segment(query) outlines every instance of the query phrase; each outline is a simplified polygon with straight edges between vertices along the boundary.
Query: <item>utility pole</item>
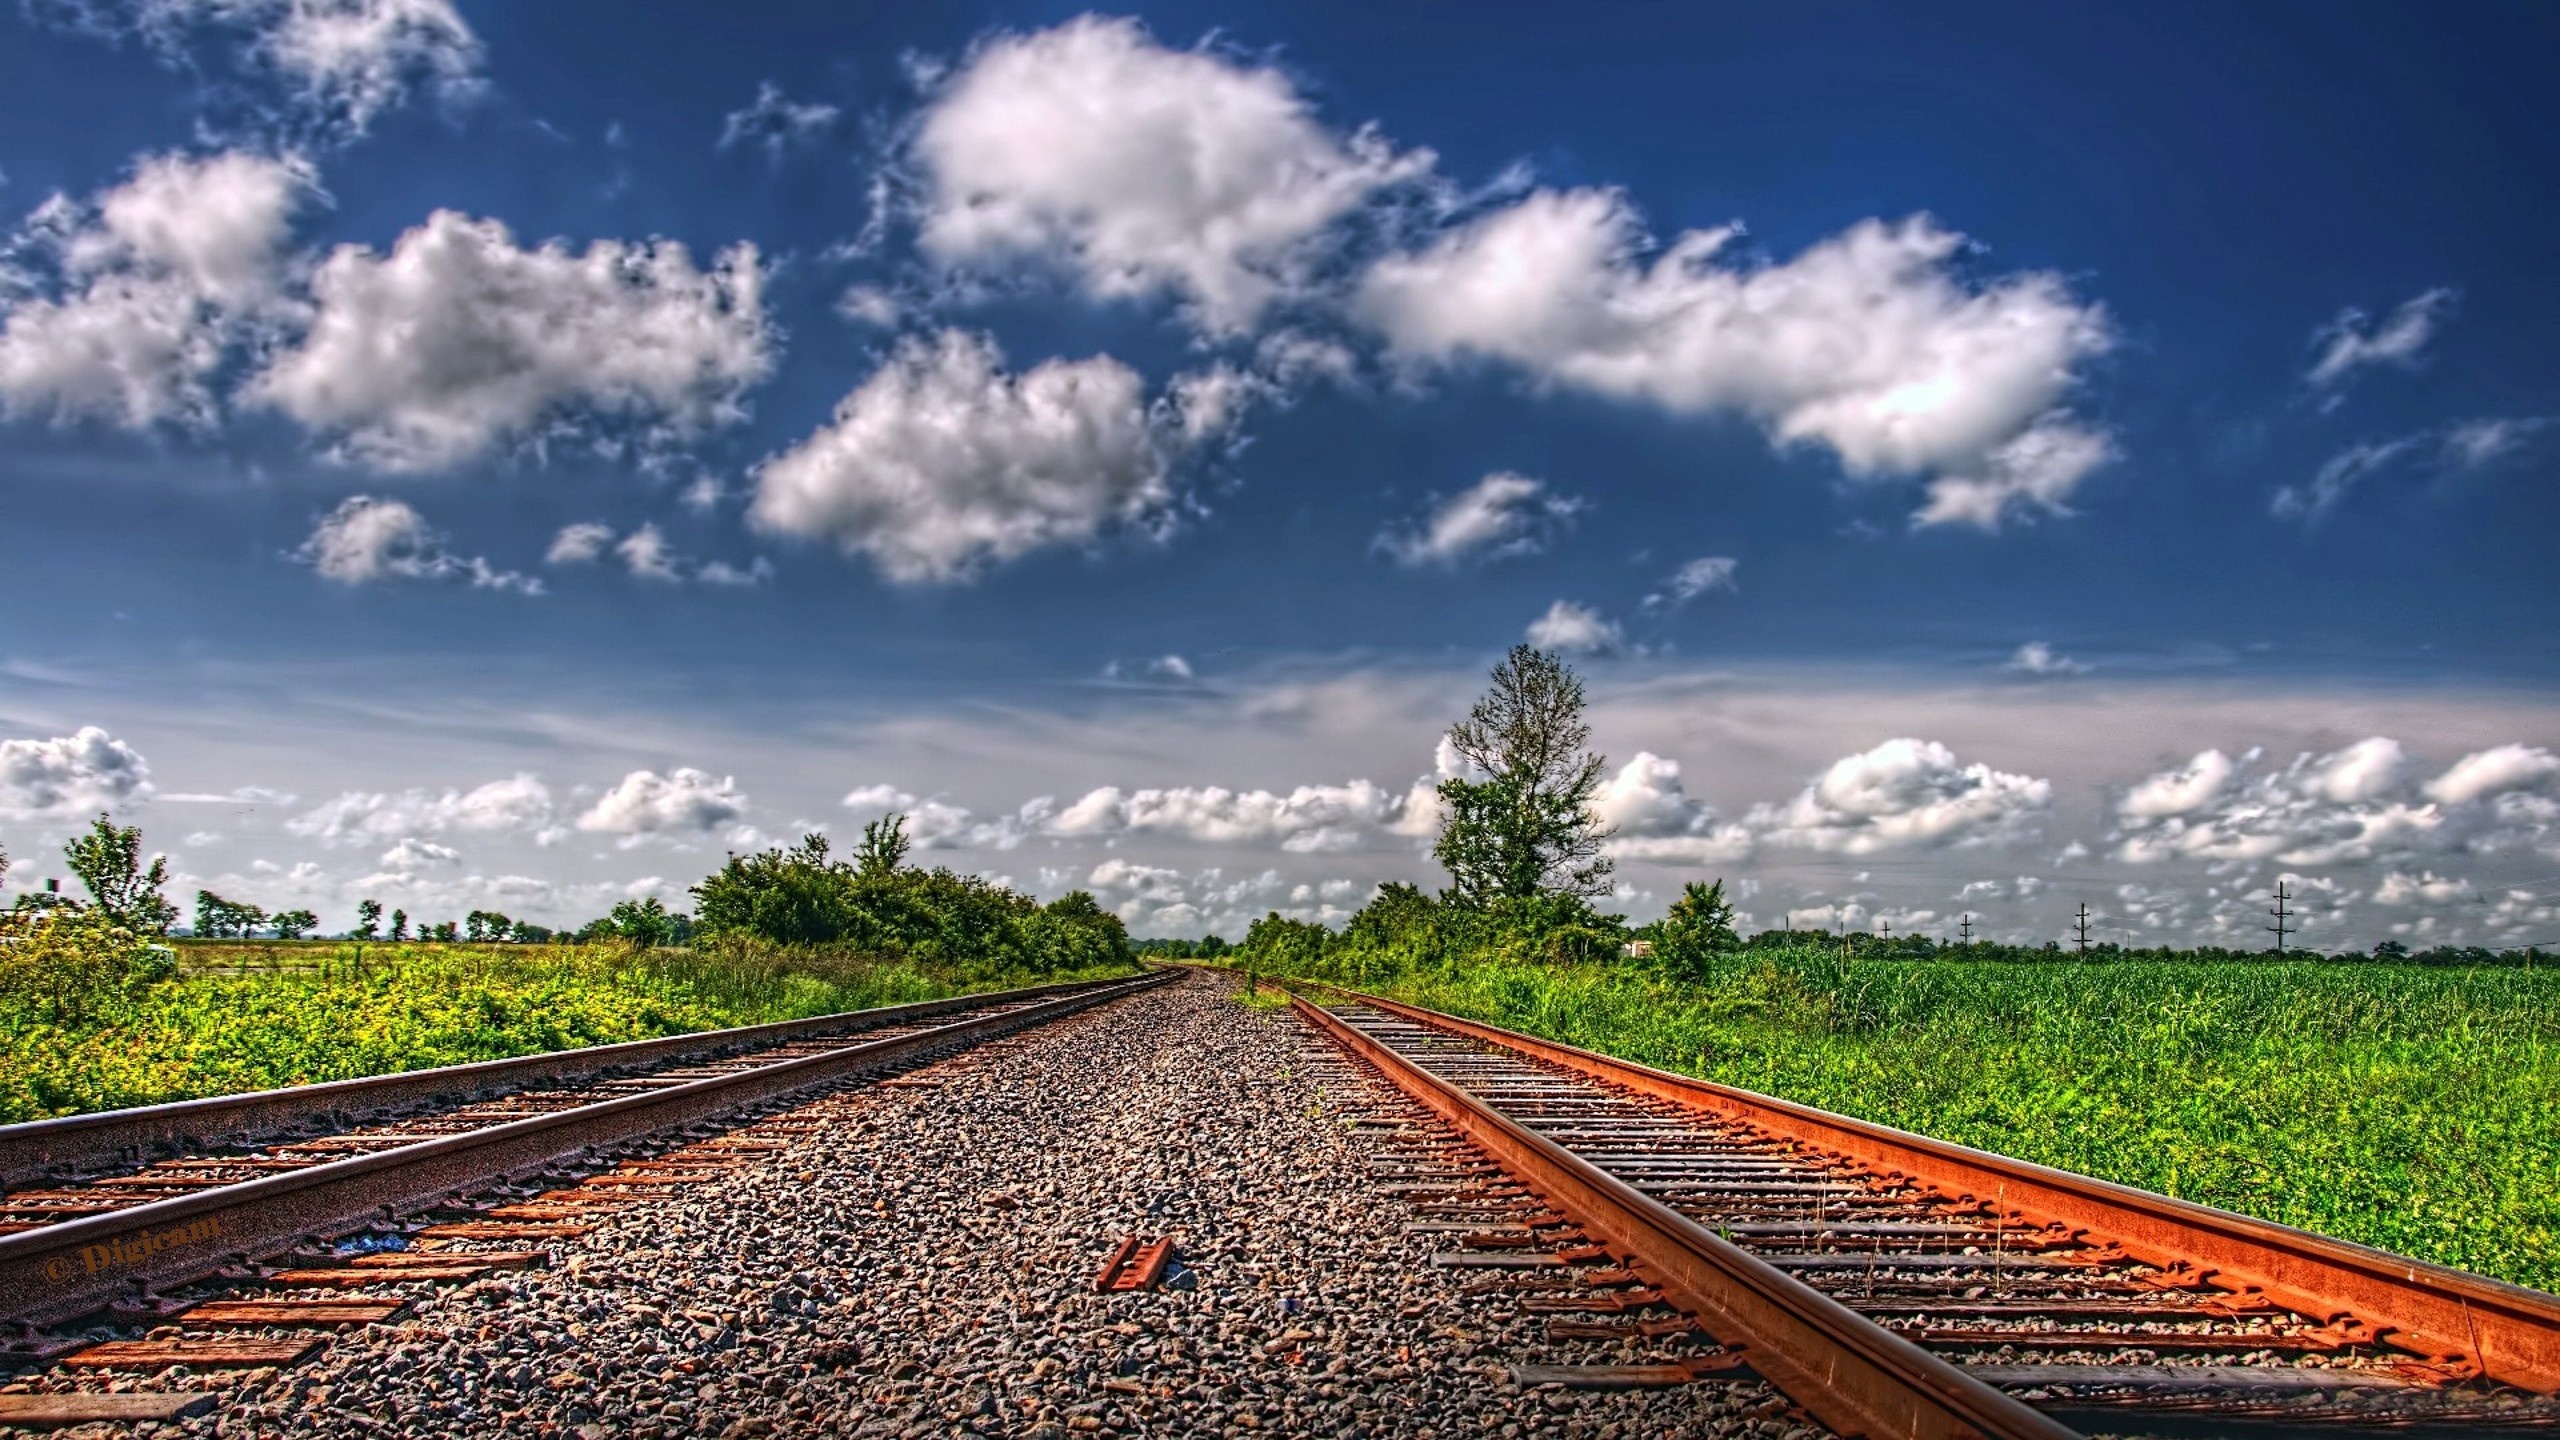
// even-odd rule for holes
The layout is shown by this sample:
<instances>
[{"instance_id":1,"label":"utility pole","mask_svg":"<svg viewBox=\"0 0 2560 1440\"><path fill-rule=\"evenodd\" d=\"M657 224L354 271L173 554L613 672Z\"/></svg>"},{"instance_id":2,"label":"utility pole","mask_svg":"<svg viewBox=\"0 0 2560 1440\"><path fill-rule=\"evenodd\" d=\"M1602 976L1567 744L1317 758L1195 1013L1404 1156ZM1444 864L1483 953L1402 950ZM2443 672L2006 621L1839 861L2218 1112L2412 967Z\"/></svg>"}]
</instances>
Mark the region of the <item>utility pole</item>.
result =
<instances>
[{"instance_id":1,"label":"utility pole","mask_svg":"<svg viewBox=\"0 0 2560 1440\"><path fill-rule=\"evenodd\" d=\"M2274 891L2275 903L2268 912L2276 919L2273 925L2262 927L2272 932L2276 936L2275 949L2279 954L2283 953L2285 936L2298 930L2286 923L2296 912L2288 910L2288 902L2291 898L2287 882L2280 880Z\"/></svg>"},{"instance_id":2,"label":"utility pole","mask_svg":"<svg viewBox=\"0 0 2560 1440\"><path fill-rule=\"evenodd\" d=\"M1972 942L1972 924L1969 911L1962 918L1960 925L1960 939L1963 944L1969 946Z\"/></svg>"},{"instance_id":3,"label":"utility pole","mask_svg":"<svg viewBox=\"0 0 2560 1440\"><path fill-rule=\"evenodd\" d=\"M1891 932L1889 920L1880 919L1879 924L1882 939L1889 941L1891 937Z\"/></svg>"},{"instance_id":4,"label":"utility pole","mask_svg":"<svg viewBox=\"0 0 2560 1440\"><path fill-rule=\"evenodd\" d=\"M2075 938L2077 949L2084 954L2088 944L2089 909L2084 901L2079 905L2075 921Z\"/></svg>"}]
</instances>

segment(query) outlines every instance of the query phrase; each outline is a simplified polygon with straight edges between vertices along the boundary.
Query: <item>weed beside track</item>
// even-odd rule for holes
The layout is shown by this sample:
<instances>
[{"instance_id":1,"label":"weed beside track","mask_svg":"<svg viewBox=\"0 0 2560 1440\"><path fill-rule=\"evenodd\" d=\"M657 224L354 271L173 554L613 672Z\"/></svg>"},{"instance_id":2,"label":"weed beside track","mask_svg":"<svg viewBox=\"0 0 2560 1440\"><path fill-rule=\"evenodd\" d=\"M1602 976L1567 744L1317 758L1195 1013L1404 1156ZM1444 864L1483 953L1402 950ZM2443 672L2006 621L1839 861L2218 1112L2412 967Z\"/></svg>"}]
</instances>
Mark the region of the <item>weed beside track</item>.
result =
<instances>
[{"instance_id":1,"label":"weed beside track","mask_svg":"<svg viewBox=\"0 0 2560 1440\"><path fill-rule=\"evenodd\" d=\"M180 976L151 987L96 1024L65 1026L0 1012L0 1123L363 1076L833 1013L1031 984L1101 978L1127 969L1042 975L964 971L906 960L792 951L720 953L680 949L636 951L624 946L499 946L346 944L186 946Z\"/></svg>"},{"instance_id":2,"label":"weed beside track","mask_svg":"<svg viewBox=\"0 0 2560 1440\"><path fill-rule=\"evenodd\" d=\"M1695 981L1674 981L1618 965L1559 967L1484 962L1391 975L1328 977L1429 1007L2025 1159L2247 1213L2546 1290L2560 1283L2560 1022L2560 975L2548 971L2271 961L2263 963L1860 961L1792 951L1738 953Z\"/></svg>"}]
</instances>

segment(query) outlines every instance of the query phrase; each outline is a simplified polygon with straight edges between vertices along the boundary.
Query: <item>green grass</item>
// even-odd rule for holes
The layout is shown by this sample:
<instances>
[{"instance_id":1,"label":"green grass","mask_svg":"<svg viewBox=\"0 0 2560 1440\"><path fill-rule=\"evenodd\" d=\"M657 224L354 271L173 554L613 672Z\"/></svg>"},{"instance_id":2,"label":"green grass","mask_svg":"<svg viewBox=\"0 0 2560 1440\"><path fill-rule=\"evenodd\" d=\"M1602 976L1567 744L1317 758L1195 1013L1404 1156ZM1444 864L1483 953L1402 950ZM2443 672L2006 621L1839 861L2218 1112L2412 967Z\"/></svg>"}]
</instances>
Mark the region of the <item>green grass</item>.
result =
<instances>
[{"instance_id":1,"label":"green grass","mask_svg":"<svg viewBox=\"0 0 2560 1440\"><path fill-rule=\"evenodd\" d=\"M933 999L978 990L1091 978L1105 973L1042 976L962 973L907 961L783 951L630 951L620 947L476 946L253 942L182 944L180 977L154 986L98 1023L68 1028L0 1012L0 1123L346 1078Z\"/></svg>"},{"instance_id":2,"label":"green grass","mask_svg":"<svg viewBox=\"0 0 2560 1440\"><path fill-rule=\"evenodd\" d=\"M1793 951L1734 956L1698 983L1674 983L1618 966L1566 969L1492 964L1378 980L1372 987L1412 1002L1887 1124L2262 1217L2544 1289L2560 1288L2560 975L2546 969L2452 969L2377 964L2267 963L1852 961Z\"/></svg>"}]
</instances>

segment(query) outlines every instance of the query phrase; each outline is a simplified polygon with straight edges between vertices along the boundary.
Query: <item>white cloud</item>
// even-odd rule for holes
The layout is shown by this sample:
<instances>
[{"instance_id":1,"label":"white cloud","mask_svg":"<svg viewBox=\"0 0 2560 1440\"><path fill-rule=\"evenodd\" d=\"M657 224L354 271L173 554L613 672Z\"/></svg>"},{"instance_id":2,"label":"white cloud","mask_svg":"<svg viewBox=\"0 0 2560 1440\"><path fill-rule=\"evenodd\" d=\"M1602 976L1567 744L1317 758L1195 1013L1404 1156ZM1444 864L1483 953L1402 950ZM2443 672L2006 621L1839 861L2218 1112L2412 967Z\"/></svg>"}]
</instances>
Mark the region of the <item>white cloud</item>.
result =
<instances>
[{"instance_id":1,"label":"white cloud","mask_svg":"<svg viewBox=\"0 0 2560 1440\"><path fill-rule=\"evenodd\" d=\"M1143 661L1128 663L1116 660L1106 663L1103 672L1104 679L1179 686L1192 684L1196 677L1194 666L1180 654L1166 654Z\"/></svg>"},{"instance_id":2,"label":"white cloud","mask_svg":"<svg viewBox=\"0 0 2560 1440\"><path fill-rule=\"evenodd\" d=\"M558 241L524 250L502 223L440 210L400 237L387 256L358 245L342 246L318 266L310 281L314 310L309 331L249 384L246 395L316 430L336 434L341 458L390 470L419 471L450 467L536 433L573 435L601 416L638 422L651 440L687 435L743 416L741 393L771 372L774 346L762 305L763 272L753 246L738 244L699 270L679 242L599 240L578 255Z\"/></svg>"},{"instance_id":3,"label":"white cloud","mask_svg":"<svg viewBox=\"0 0 2560 1440\"><path fill-rule=\"evenodd\" d=\"M352 586L386 581L464 579L475 588L510 590L529 595L542 593L541 581L520 573L498 570L481 557L462 558L448 551L444 536L430 527L415 509L398 500L360 495L348 498L321 520L293 558L314 568L322 577Z\"/></svg>"},{"instance_id":4,"label":"white cloud","mask_svg":"<svg viewBox=\"0 0 2560 1440\"><path fill-rule=\"evenodd\" d=\"M68 816L109 809L150 797L149 767L140 753L99 726L84 726L70 736L0 740L0 815L21 819Z\"/></svg>"},{"instance_id":5,"label":"white cloud","mask_svg":"<svg viewBox=\"0 0 2560 1440\"><path fill-rule=\"evenodd\" d=\"M1641 751L1604 783L1593 799L1592 813L1614 832L1606 848L1618 858L1703 865L1747 859L1756 847L1756 838L1744 825L1718 822L1713 808L1685 794L1679 762Z\"/></svg>"},{"instance_id":6,"label":"white cloud","mask_svg":"<svg viewBox=\"0 0 2560 1440\"><path fill-rule=\"evenodd\" d=\"M849 322L885 329L894 329L898 323L902 307L895 296L875 286L855 284L841 293L835 305L836 313Z\"/></svg>"},{"instance_id":7,"label":"white cloud","mask_svg":"<svg viewBox=\"0 0 2560 1440\"><path fill-rule=\"evenodd\" d=\"M560 838L552 826L553 800L548 787L532 774L520 773L508 779L490 782L466 792L448 788L439 793L416 788L400 792L347 792L287 822L287 830L332 844L393 843L423 835L460 831L486 834L525 833L546 844Z\"/></svg>"},{"instance_id":8,"label":"white cloud","mask_svg":"<svg viewBox=\"0 0 2560 1440\"><path fill-rule=\"evenodd\" d=\"M1046 31L988 38L941 84L916 132L912 148L925 182L922 245L946 263L1046 259L1072 270L1097 297L1135 297L1171 291L1186 299L1203 326L1224 332L1247 326L1269 305L1303 290L1326 230L1382 189L1427 172L1428 153L1399 154L1370 131L1344 137L1326 130L1279 69L1242 64L1206 50L1178 51L1159 45L1133 20L1085 16Z\"/></svg>"},{"instance_id":9,"label":"white cloud","mask_svg":"<svg viewBox=\"0 0 2560 1440\"><path fill-rule=\"evenodd\" d=\"M1942 743L1900 737L1836 762L1799 794L1784 804L1755 806L1745 822L1770 844L1859 856L1893 848L2005 844L2027 838L2051 802L2052 788L2049 780L2000 771L1978 762L1966 765Z\"/></svg>"},{"instance_id":10,"label":"white cloud","mask_svg":"<svg viewBox=\"0 0 2560 1440\"><path fill-rule=\"evenodd\" d=\"M664 536L654 524L644 524L615 546L615 552L623 561L629 573L638 578L667 583L681 583L683 575Z\"/></svg>"},{"instance_id":11,"label":"white cloud","mask_svg":"<svg viewBox=\"0 0 2560 1440\"><path fill-rule=\"evenodd\" d=\"M1363 778L1340 785L1301 785L1285 794L1260 789L1239 791L1216 786L1149 788L1125 792L1116 786L1095 789L1056 813L1045 826L1050 835L1092 837L1132 833L1160 834L1203 843L1273 845L1290 852L1343 851L1370 845L1398 819L1404 799Z\"/></svg>"},{"instance_id":12,"label":"white cloud","mask_svg":"<svg viewBox=\"0 0 2560 1440\"><path fill-rule=\"evenodd\" d=\"M785 97L777 83L764 80L753 103L726 116L717 148L724 150L743 144L760 145L777 163L790 148L815 143L833 129L842 114L838 107L821 102L794 102Z\"/></svg>"},{"instance_id":13,"label":"white cloud","mask_svg":"<svg viewBox=\"0 0 2560 1440\"><path fill-rule=\"evenodd\" d=\"M2286 865L2327 866L2387 861L2404 865L2420 856L2458 853L2489 854L2532 847L2560 857L2560 794L2554 793L2560 760L2541 748L2512 744L2474 752L2423 784L2415 780L2413 759L2398 741L2378 735L2331 752L2302 752L2281 767L2242 774L2260 755L2254 750L2235 763L2210 750L2184 769L2144 780L2119 805L2116 858L2135 864L2187 859L2238 865L2270 860Z\"/></svg>"},{"instance_id":14,"label":"white cloud","mask_svg":"<svg viewBox=\"0 0 2560 1440\"><path fill-rule=\"evenodd\" d=\"M1007 373L991 338L948 329L935 338L903 340L886 363L841 402L828 426L759 467L749 519L766 532L832 540L849 553L865 555L890 579L904 583L955 583L1045 546L1090 543L1113 524L1140 527L1162 522L1173 503L1173 447L1150 420L1138 373L1106 355L1082 361L1049 360L1019 375Z\"/></svg>"},{"instance_id":15,"label":"white cloud","mask_svg":"<svg viewBox=\"0 0 2560 1440\"><path fill-rule=\"evenodd\" d=\"M2473 899L2478 892L2468 880L2440 876L2429 870L2415 875L2396 871L2386 874L2373 893L2372 898L2376 904L2395 906L2448 904Z\"/></svg>"},{"instance_id":16,"label":"white cloud","mask_svg":"<svg viewBox=\"0 0 2560 1440\"><path fill-rule=\"evenodd\" d=\"M1589 607L1560 599L1530 624L1526 632L1527 643L1544 650L1565 654L1612 654L1624 649L1625 638L1621 627Z\"/></svg>"},{"instance_id":17,"label":"white cloud","mask_svg":"<svg viewBox=\"0 0 2560 1440\"><path fill-rule=\"evenodd\" d=\"M2052 677L2087 673L2093 667L2055 651L2046 642L2032 641L2021 645L2005 664L2004 668L2017 673L2037 677Z\"/></svg>"},{"instance_id":18,"label":"white cloud","mask_svg":"<svg viewBox=\"0 0 2560 1440\"><path fill-rule=\"evenodd\" d=\"M426 869L450 867L459 864L460 853L451 847L411 836L404 837L378 857L377 863L387 870L406 874Z\"/></svg>"},{"instance_id":19,"label":"white cloud","mask_svg":"<svg viewBox=\"0 0 2560 1440\"><path fill-rule=\"evenodd\" d=\"M1411 252L1380 259L1360 281L1354 309L1410 364L1445 364L1476 357L1513 363L1540 382L1649 404L1680 414L1741 413L1762 423L1775 443L1821 442L1853 476L1929 474L1939 478L1919 521L1991 524L2023 510L2059 510L2079 479L2110 453L2104 437L2060 415L2083 363L2109 348L2111 330L2101 309L2076 301L2058 275L2035 271L1971 285L1951 265L1965 242L1928 219L1861 223L1782 264L1749 266L1718 261L1736 230L1688 231L1648 261L1640 220L1620 193L1540 190Z\"/></svg>"},{"instance_id":20,"label":"white cloud","mask_svg":"<svg viewBox=\"0 0 2560 1440\"><path fill-rule=\"evenodd\" d=\"M2118 805L2119 813L2129 818L2151 819L2188 814L2220 798L2236 770L2235 762L2218 749L2209 749L2196 755L2181 769L2156 773L2130 788Z\"/></svg>"},{"instance_id":21,"label":"white cloud","mask_svg":"<svg viewBox=\"0 0 2560 1440\"><path fill-rule=\"evenodd\" d=\"M897 813L908 817L906 832L920 849L1015 849L1039 829L1055 809L1053 801L1045 796L1027 802L1015 813L981 821L965 808L936 797L919 797L884 783L857 788L843 797L842 805L866 820Z\"/></svg>"},{"instance_id":22,"label":"white cloud","mask_svg":"<svg viewBox=\"0 0 2560 1440\"><path fill-rule=\"evenodd\" d=\"M2417 447L2425 437L2412 436L2385 442L2358 443L2328 459L2307 485L2278 487L2270 499L2270 513L2278 518L2314 523L2326 517L2361 481L2393 465L2400 457Z\"/></svg>"},{"instance_id":23,"label":"white cloud","mask_svg":"<svg viewBox=\"0 0 2560 1440\"><path fill-rule=\"evenodd\" d=\"M1379 534L1374 546L1406 565L1454 567L1468 560L1491 560L1539 553L1584 505L1580 500L1552 493L1544 481L1511 472L1493 472L1466 490L1439 500L1425 517L1410 525Z\"/></svg>"},{"instance_id":24,"label":"white cloud","mask_svg":"<svg viewBox=\"0 0 2560 1440\"><path fill-rule=\"evenodd\" d=\"M576 819L577 829L626 836L626 845L652 835L706 832L738 820L747 808L748 798L738 790L733 777L714 778L701 770L680 767L664 775L648 770L633 770Z\"/></svg>"},{"instance_id":25,"label":"white cloud","mask_svg":"<svg viewBox=\"0 0 2560 1440\"><path fill-rule=\"evenodd\" d=\"M744 567L721 561L696 562L678 553L654 523L646 523L618 539L614 527L596 522L577 522L560 529L546 553L546 565L563 566L594 564L611 553L635 579L678 585L689 579L721 587L750 587L764 583L774 573L770 562L759 556Z\"/></svg>"},{"instance_id":26,"label":"white cloud","mask_svg":"<svg viewBox=\"0 0 2560 1440\"><path fill-rule=\"evenodd\" d=\"M68 0L57 10L102 33L137 32L174 63L184 63L185 42L194 27L213 26L249 32L247 59L284 80L301 108L350 134L360 135L377 115L403 102L414 88L423 87L448 100L465 98L480 87L481 44L449 0Z\"/></svg>"},{"instance_id":27,"label":"white cloud","mask_svg":"<svg viewBox=\"0 0 2560 1440\"><path fill-rule=\"evenodd\" d=\"M0 412L13 417L43 415L63 423L87 417L136 429L167 421L206 425L219 413L210 382L227 356L291 309L282 289L281 265L292 213L316 188L302 161L228 151L199 158L171 155L143 157L130 180L83 207L57 195L22 228L14 248L48 262L53 279L0 310Z\"/></svg>"},{"instance_id":28,"label":"white cloud","mask_svg":"<svg viewBox=\"0 0 2560 1440\"><path fill-rule=\"evenodd\" d=\"M563 527L555 536L545 555L545 563L554 566L592 563L599 559L616 536L612 526L594 522L577 522Z\"/></svg>"},{"instance_id":29,"label":"white cloud","mask_svg":"<svg viewBox=\"0 0 2560 1440\"><path fill-rule=\"evenodd\" d=\"M2478 469L2505 458L2521 450L2534 434L2554 423L2552 417L2484 417L2456 423L2444 433L2444 457L2448 463L2467 469Z\"/></svg>"},{"instance_id":30,"label":"white cloud","mask_svg":"<svg viewBox=\"0 0 2560 1440\"><path fill-rule=\"evenodd\" d=\"M1664 590L1646 595L1641 605L1648 610L1675 609L1700 595L1715 591L1737 591L1738 560L1732 557L1711 556L1694 559L1684 564L1669 577Z\"/></svg>"},{"instance_id":31,"label":"white cloud","mask_svg":"<svg viewBox=\"0 0 2560 1440\"><path fill-rule=\"evenodd\" d=\"M2464 756L2424 787L2424 794L2441 803L2458 806L2510 792L2538 787L2560 773L2560 757L2543 748L2511 743Z\"/></svg>"},{"instance_id":32,"label":"white cloud","mask_svg":"<svg viewBox=\"0 0 2560 1440\"><path fill-rule=\"evenodd\" d=\"M2454 306L2458 295L2451 288L2435 287L2405 302L2377 327L2363 311L2350 306L2312 336L2321 352L2306 377L2313 386L2332 386L2363 366L2381 363L2412 367Z\"/></svg>"}]
</instances>

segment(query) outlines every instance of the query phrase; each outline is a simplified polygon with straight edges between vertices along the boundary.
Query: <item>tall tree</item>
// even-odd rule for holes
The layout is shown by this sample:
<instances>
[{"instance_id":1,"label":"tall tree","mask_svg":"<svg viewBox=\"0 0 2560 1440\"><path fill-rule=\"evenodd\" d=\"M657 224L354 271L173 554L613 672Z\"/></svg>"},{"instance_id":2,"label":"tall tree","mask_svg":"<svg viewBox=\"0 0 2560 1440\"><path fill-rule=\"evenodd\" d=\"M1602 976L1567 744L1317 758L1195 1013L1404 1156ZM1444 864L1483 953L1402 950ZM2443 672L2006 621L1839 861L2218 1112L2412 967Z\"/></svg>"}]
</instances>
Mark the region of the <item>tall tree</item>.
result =
<instances>
[{"instance_id":1,"label":"tall tree","mask_svg":"<svg viewBox=\"0 0 2560 1440\"><path fill-rule=\"evenodd\" d=\"M165 935L180 913L160 892L167 879L167 857L155 855L147 867L142 863L139 827L116 827L108 815L100 813L88 834L76 836L64 846L68 866L89 891L96 907L114 923L140 936Z\"/></svg>"},{"instance_id":2,"label":"tall tree","mask_svg":"<svg viewBox=\"0 0 2560 1440\"><path fill-rule=\"evenodd\" d=\"M368 899L360 902L358 909L359 923L351 933L352 938L367 941L374 940L379 935L382 912L382 905L378 900Z\"/></svg>"},{"instance_id":3,"label":"tall tree","mask_svg":"<svg viewBox=\"0 0 2560 1440\"><path fill-rule=\"evenodd\" d=\"M876 878L894 872L909 853L911 842L905 831L907 815L893 814L866 823L857 853L857 874L867 878Z\"/></svg>"},{"instance_id":4,"label":"tall tree","mask_svg":"<svg viewBox=\"0 0 2560 1440\"><path fill-rule=\"evenodd\" d=\"M1458 777L1441 782L1442 832L1433 853L1452 875L1451 899L1474 908L1544 896L1587 898L1610 893L1613 865L1601 849L1607 833L1589 807L1605 773L1605 758L1586 749L1591 732L1583 717L1586 696L1580 678L1556 657L1526 644L1516 646L1491 674L1491 687L1447 734L1452 746L1480 778Z\"/></svg>"}]
</instances>

